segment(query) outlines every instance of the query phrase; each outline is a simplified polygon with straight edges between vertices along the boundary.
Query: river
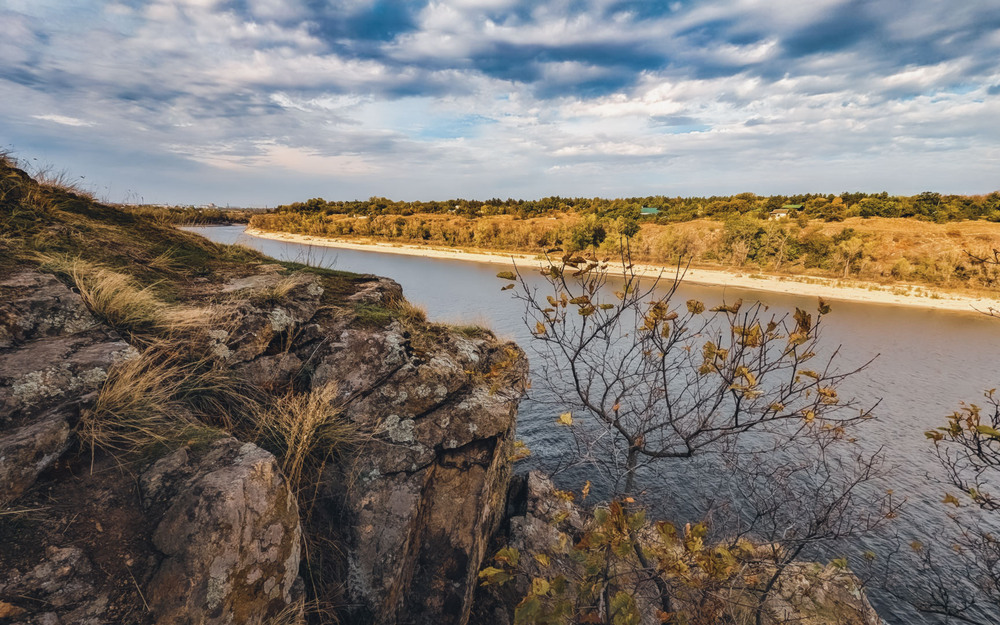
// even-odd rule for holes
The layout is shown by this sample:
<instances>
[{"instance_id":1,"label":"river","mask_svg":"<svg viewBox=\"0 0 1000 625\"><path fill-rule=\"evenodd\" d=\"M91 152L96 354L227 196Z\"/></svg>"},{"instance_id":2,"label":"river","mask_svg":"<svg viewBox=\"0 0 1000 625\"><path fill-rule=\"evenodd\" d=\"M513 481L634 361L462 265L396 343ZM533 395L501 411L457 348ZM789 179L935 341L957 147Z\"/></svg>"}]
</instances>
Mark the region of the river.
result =
<instances>
[{"instance_id":1,"label":"river","mask_svg":"<svg viewBox=\"0 0 1000 625\"><path fill-rule=\"evenodd\" d=\"M892 489L909 500L893 527L900 534L931 540L948 524L947 511L940 501L946 489L943 473L923 432L938 425L963 402L979 402L985 389L1000 385L996 351L1000 343L1000 322L972 311L965 313L849 302L833 302L833 313L824 318L824 345L841 346L840 361L843 369L875 359L862 373L849 379L842 390L864 402L880 401L876 419L864 426L864 442L869 449L882 447L893 470L878 486ZM277 259L296 261L348 271L388 276L401 284L408 300L424 308L432 321L478 323L526 347L532 338L523 321L524 305L500 289L496 265L313 246L246 236L243 226L185 227L219 243L243 243ZM517 432L533 453L527 466L556 466L568 450L565 428L554 427L554 410L529 398L521 404ZM816 300L777 293L682 285L678 297L715 303L740 297L749 302L759 300L778 314L799 308L815 310ZM891 596L873 589L869 593L882 618L893 625L939 622L917 614ZM888 548L883 538L873 537L833 546L825 555L846 555L854 559L866 548L878 553ZM682 509L697 510L700 491L691 488L689 480L679 480L681 488L664 489L664 497L683 502Z\"/></svg>"}]
</instances>

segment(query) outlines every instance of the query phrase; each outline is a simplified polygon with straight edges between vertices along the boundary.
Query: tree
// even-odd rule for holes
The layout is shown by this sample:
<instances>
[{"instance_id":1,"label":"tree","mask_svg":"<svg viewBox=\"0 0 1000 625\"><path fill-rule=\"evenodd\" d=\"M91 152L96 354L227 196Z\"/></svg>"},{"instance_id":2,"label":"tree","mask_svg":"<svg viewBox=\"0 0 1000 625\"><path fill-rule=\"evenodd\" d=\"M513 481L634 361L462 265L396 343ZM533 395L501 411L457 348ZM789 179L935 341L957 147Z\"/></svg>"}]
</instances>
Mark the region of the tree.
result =
<instances>
[{"instance_id":1,"label":"tree","mask_svg":"<svg viewBox=\"0 0 1000 625\"><path fill-rule=\"evenodd\" d=\"M820 360L820 327L829 307L821 300L816 316L798 308L791 317L770 315L762 304L745 305L739 300L710 307L699 301L676 302L675 296L684 274L679 269L672 280L644 279L634 272L627 241L623 247L621 281L611 285L608 263L569 254L542 270L551 292L540 295L522 278L518 297L525 303L527 324L534 329L534 345L543 371L563 406L586 413L602 429L598 434L611 462L621 469L625 493L632 493L638 470L660 460L691 457L755 429L777 436L793 435L813 426L839 433L847 426L870 417L872 412L838 396L837 385L858 370L841 371L835 366L836 350Z\"/></svg>"},{"instance_id":2,"label":"tree","mask_svg":"<svg viewBox=\"0 0 1000 625\"><path fill-rule=\"evenodd\" d=\"M964 404L948 417L944 425L926 433L950 482L959 492L945 492L941 504L953 507L951 534L938 545L913 544L911 558L916 560L920 584L908 583L909 589L896 589L920 610L973 624L995 623L1000 613L1000 494L997 490L1000 485L1000 397L994 388L984 393L984 402ZM994 249L991 255L969 255L986 272L1000 269L1000 251ZM992 308L983 313L1000 319L1000 310Z\"/></svg>"},{"instance_id":3,"label":"tree","mask_svg":"<svg viewBox=\"0 0 1000 625\"><path fill-rule=\"evenodd\" d=\"M581 461L600 470L611 502L597 520L597 538L583 538L587 555L595 545L600 549L579 589L602 588L603 622L613 621L612 608L625 579L655 587L662 614L674 614L680 604L690 607L718 597L720 583L751 597L759 624L768 595L789 563L809 546L869 530L894 514L891 497L861 488L880 471L881 455L854 453L850 427L871 417L871 410L838 395L838 383L858 370L840 371L836 365L837 349L821 357L820 326L829 308L821 299L815 315L799 308L791 315L769 315L762 304L745 305L741 300L711 306L693 299L678 303L677 292L684 273L680 264L672 279L643 278L634 270L628 238L622 240L621 273L616 281L609 263L571 253L546 263L541 272L545 280L541 293L521 274L499 274L520 286L517 295L524 303L539 368L553 402L562 411L559 422L573 429ZM676 461L711 454L726 466L729 487L742 506L730 515L729 532L707 551L722 550L704 562L676 568L672 523L656 524L662 538L649 544L642 529L645 517L639 518L642 484ZM744 553L746 537L769 540L775 550L767 555ZM734 565L722 572L713 568L716 560ZM762 575L770 581L764 584L748 582ZM563 609L544 585L546 595ZM687 553L696 562L702 553Z\"/></svg>"}]
</instances>

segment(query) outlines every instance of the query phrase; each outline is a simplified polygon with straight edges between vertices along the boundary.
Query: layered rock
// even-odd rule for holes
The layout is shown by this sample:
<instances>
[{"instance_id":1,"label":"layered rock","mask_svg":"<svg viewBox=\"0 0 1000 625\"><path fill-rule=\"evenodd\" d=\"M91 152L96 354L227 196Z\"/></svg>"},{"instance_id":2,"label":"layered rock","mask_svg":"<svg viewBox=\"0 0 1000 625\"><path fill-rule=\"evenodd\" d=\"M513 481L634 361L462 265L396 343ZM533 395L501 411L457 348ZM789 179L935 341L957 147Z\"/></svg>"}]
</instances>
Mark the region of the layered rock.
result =
<instances>
[{"instance_id":1,"label":"layered rock","mask_svg":"<svg viewBox=\"0 0 1000 625\"><path fill-rule=\"evenodd\" d=\"M488 339L470 338L448 329L422 329L429 334L420 336L395 323L386 329L347 328L315 354L317 364L312 380L313 387L336 383L346 417L371 436L363 450L327 473L328 499L324 505L329 526L340 528L340 540L345 544L347 601L359 607L351 612L352 622L393 623L467 623L478 570L492 534L500 520L510 472L510 458L517 402L526 376L526 360L518 347ZM382 301L368 289L369 301Z\"/></svg>"},{"instance_id":2,"label":"layered rock","mask_svg":"<svg viewBox=\"0 0 1000 625\"><path fill-rule=\"evenodd\" d=\"M134 356L136 352L113 332L100 325L87 309L80 297L52 276L33 270L22 270L0 279L0 504L10 503L31 487L37 478L69 449L71 442L70 431L81 411L92 403L96 391L107 377L109 368L118 361Z\"/></svg>"},{"instance_id":3,"label":"layered rock","mask_svg":"<svg viewBox=\"0 0 1000 625\"><path fill-rule=\"evenodd\" d=\"M80 296L49 275L30 270L23 270L0 280L0 421L24 421L48 408L70 402L97 390L106 378L108 367L122 359L132 357L136 352L112 331L99 324L87 310Z\"/></svg>"},{"instance_id":4,"label":"layered rock","mask_svg":"<svg viewBox=\"0 0 1000 625\"><path fill-rule=\"evenodd\" d=\"M143 472L141 494L112 458L92 458L84 465L72 454L60 461L74 445L73 429L82 411L91 408L111 366L138 353L88 312L81 298L51 276L25 269L0 280L0 506L12 506L0 520L0 618L22 623L79 624L146 621L156 623L262 623L278 615L301 610L302 593L298 576L301 533L296 502L271 453L228 437L197 453L183 447Z\"/></svg>"},{"instance_id":5,"label":"layered rock","mask_svg":"<svg viewBox=\"0 0 1000 625\"><path fill-rule=\"evenodd\" d=\"M350 605L346 618L356 623L466 623L485 548L501 516L510 473L510 455L516 410L526 376L526 360L518 347L488 338L468 337L450 329L421 322L394 321L403 290L393 281L377 277L361 283L338 306L327 305L322 285L314 274L300 273L289 276L262 274L232 281L222 289L240 299L234 314L237 327L214 348L227 364L255 385L266 389L304 380L313 391L333 386L342 413L366 439L364 447L327 469L322 496L312 516L312 533L323 538L333 535L340 569L345 596L328 601ZM351 306L387 321L374 324L361 321Z\"/></svg>"},{"instance_id":6,"label":"layered rock","mask_svg":"<svg viewBox=\"0 0 1000 625\"><path fill-rule=\"evenodd\" d=\"M215 442L209 451L195 460L185 446L158 461L140 477L146 507L161 512L151 541L163 558L147 586L147 601L157 623L260 624L302 601L302 591L297 587L301 535L296 500L281 476L273 456L257 446L230 438Z\"/></svg>"}]
</instances>

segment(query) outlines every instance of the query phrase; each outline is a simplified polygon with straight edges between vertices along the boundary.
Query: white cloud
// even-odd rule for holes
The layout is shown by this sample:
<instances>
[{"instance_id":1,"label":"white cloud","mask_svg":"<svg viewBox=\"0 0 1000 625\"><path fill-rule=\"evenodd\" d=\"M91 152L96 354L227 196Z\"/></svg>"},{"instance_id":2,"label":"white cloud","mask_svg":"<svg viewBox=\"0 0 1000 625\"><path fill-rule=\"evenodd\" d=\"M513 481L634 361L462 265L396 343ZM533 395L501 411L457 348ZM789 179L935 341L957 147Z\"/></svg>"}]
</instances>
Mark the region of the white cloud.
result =
<instances>
[{"instance_id":1,"label":"white cloud","mask_svg":"<svg viewBox=\"0 0 1000 625\"><path fill-rule=\"evenodd\" d=\"M254 144L259 153L248 155L234 155L221 150L217 152L199 151L185 154L188 158L213 167L250 174L266 169L276 168L289 172L334 178L344 176L369 176L381 172L382 168L363 155L324 155L311 148L295 147L268 141ZM185 148L174 148L183 153Z\"/></svg>"},{"instance_id":2,"label":"white cloud","mask_svg":"<svg viewBox=\"0 0 1000 625\"><path fill-rule=\"evenodd\" d=\"M72 117L54 114L46 114L44 115L32 115L33 118L45 121L49 121L58 124L74 127L91 127L95 125L95 123L82 120Z\"/></svg>"}]
</instances>

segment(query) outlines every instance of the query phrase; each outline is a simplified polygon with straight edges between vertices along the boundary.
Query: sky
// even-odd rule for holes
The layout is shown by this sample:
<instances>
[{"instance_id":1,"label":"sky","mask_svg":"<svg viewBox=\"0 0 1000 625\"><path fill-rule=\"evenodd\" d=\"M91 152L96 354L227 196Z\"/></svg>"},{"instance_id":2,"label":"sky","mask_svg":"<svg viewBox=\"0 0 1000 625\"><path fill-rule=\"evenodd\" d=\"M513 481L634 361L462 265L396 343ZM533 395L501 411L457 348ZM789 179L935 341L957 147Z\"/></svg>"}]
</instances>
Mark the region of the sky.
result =
<instances>
[{"instance_id":1,"label":"sky","mask_svg":"<svg viewBox=\"0 0 1000 625\"><path fill-rule=\"evenodd\" d=\"M62 172L105 201L268 206L316 197L344 200L381 196L402 200L674 195L833 193L848 191L986 193L1000 188L1000 0L456 0L450 1L358 0L0 0L0 146L32 168Z\"/></svg>"}]
</instances>

